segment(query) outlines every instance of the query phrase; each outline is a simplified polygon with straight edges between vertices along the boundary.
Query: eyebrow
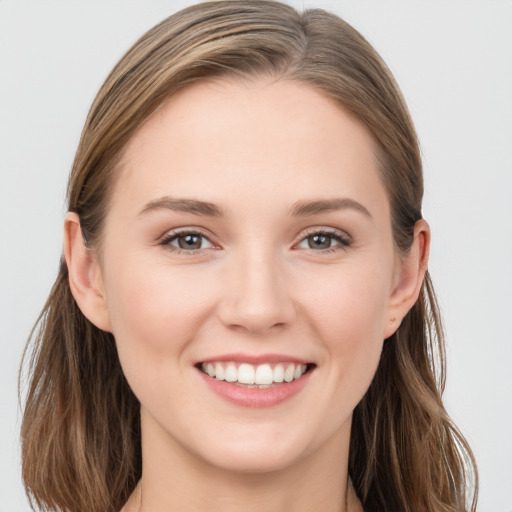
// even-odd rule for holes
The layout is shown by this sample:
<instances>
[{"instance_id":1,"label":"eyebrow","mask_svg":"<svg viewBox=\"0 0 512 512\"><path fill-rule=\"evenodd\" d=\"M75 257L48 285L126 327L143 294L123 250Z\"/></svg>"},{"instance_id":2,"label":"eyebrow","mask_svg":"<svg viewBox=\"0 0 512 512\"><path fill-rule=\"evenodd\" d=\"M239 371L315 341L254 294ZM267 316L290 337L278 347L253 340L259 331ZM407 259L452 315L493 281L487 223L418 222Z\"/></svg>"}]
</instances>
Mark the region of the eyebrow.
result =
<instances>
[{"instance_id":1,"label":"eyebrow","mask_svg":"<svg viewBox=\"0 0 512 512\"><path fill-rule=\"evenodd\" d=\"M195 215L219 218L226 216L224 210L214 203L194 199L182 198L174 198L167 196L148 202L138 215L141 216L149 212L157 210L169 210L184 213L190 213ZM289 211L289 215L297 217L304 217L347 209L355 210L363 214L371 219L372 217L369 211L361 203L349 198L334 198L330 199L299 201L293 204Z\"/></svg>"},{"instance_id":2,"label":"eyebrow","mask_svg":"<svg viewBox=\"0 0 512 512\"><path fill-rule=\"evenodd\" d=\"M372 217L368 209L358 202L349 198L333 198L333 199L306 201L299 201L293 204L289 215L302 217L342 210L347 209L353 209L363 214L371 219Z\"/></svg>"},{"instance_id":3,"label":"eyebrow","mask_svg":"<svg viewBox=\"0 0 512 512\"><path fill-rule=\"evenodd\" d=\"M170 210L179 212L212 217L224 217L225 215L224 211L219 207L213 203L193 199L179 198L174 198L166 196L149 202L140 212L139 216L155 210Z\"/></svg>"}]
</instances>

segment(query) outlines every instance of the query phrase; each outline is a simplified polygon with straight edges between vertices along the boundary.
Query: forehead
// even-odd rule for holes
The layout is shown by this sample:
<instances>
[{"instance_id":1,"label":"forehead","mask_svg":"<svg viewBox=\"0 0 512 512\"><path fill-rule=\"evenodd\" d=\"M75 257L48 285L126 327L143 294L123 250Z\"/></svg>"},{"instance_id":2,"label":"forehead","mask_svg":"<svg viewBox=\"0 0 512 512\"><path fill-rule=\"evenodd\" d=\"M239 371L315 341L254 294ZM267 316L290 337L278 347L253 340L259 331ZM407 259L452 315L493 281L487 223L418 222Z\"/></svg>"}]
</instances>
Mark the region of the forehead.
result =
<instances>
[{"instance_id":1,"label":"forehead","mask_svg":"<svg viewBox=\"0 0 512 512\"><path fill-rule=\"evenodd\" d=\"M112 201L126 194L139 205L160 195L168 194L192 197L206 195L206 199L216 202L250 193L252 197L264 197L268 203L274 198L284 204L293 202L297 195L320 196L351 194L382 195L383 191L377 171L378 165L372 136L359 120L333 100L310 86L296 81L265 79L249 82L219 79L200 82L187 86L164 103L136 133L126 147L120 168L121 174Z\"/></svg>"}]
</instances>

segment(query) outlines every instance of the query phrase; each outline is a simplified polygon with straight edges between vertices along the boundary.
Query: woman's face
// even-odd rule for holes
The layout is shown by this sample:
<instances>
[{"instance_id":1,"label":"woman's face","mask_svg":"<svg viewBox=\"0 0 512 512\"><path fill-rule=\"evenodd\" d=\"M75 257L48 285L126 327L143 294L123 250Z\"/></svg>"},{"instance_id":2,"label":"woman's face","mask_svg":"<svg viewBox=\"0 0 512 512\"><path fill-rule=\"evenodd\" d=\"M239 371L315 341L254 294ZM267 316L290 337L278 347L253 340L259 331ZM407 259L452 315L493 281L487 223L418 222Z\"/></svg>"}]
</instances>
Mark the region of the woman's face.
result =
<instances>
[{"instance_id":1,"label":"woman's face","mask_svg":"<svg viewBox=\"0 0 512 512\"><path fill-rule=\"evenodd\" d=\"M170 99L136 134L126 148L104 228L101 266L102 288L110 324L128 382L141 403L143 442L163 457L177 450L189 457L229 470L262 472L282 468L316 454L335 451L348 444L352 412L368 388L377 367L384 339L394 331L390 318L400 277L400 261L394 252L388 199L378 174L372 138L360 122L316 90L298 82L262 80L245 84L219 80L191 85Z\"/></svg>"}]
</instances>

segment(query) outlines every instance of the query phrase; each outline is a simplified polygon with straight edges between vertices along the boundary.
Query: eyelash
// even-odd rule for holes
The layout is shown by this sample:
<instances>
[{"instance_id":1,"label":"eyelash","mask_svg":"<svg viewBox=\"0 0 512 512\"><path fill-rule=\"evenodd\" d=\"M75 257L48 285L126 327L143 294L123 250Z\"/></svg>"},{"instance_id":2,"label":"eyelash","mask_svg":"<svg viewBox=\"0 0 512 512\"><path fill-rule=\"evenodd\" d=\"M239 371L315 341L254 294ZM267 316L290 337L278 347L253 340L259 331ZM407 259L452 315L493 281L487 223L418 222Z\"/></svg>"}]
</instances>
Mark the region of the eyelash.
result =
<instances>
[{"instance_id":1,"label":"eyelash","mask_svg":"<svg viewBox=\"0 0 512 512\"><path fill-rule=\"evenodd\" d=\"M198 254L203 249L191 250L186 250L176 247L172 246L171 243L181 237L188 235L192 235L200 237L207 240L212 243L209 238L199 231L189 230L184 230L182 231L178 231L172 232L163 237L160 242L159 245L163 246L167 249L171 251L179 254L194 255Z\"/></svg>"},{"instance_id":2,"label":"eyelash","mask_svg":"<svg viewBox=\"0 0 512 512\"><path fill-rule=\"evenodd\" d=\"M323 235L329 237L340 244L322 250L316 251L314 249L310 249L321 254L327 254L336 252L341 250L345 250L351 246L353 242L349 235L341 231L333 229L319 228L313 228L306 231L305 235L301 239L298 243L301 243L311 236L316 235Z\"/></svg>"},{"instance_id":3,"label":"eyelash","mask_svg":"<svg viewBox=\"0 0 512 512\"><path fill-rule=\"evenodd\" d=\"M347 234L337 230L321 228L315 228L306 232L303 237L299 240L299 244L305 241L309 236L318 235L328 236L339 244L325 249L316 251L316 250L309 248L313 251L322 254L326 254L336 252L340 250L345 250L351 246L353 242L351 238ZM163 246L167 249L175 253L189 255L189 256L198 254L205 249L189 250L182 249L171 245L171 243L181 237L188 235L198 236L206 240L213 245L213 243L203 232L192 230L184 230L169 233L160 240L159 245Z\"/></svg>"}]
</instances>

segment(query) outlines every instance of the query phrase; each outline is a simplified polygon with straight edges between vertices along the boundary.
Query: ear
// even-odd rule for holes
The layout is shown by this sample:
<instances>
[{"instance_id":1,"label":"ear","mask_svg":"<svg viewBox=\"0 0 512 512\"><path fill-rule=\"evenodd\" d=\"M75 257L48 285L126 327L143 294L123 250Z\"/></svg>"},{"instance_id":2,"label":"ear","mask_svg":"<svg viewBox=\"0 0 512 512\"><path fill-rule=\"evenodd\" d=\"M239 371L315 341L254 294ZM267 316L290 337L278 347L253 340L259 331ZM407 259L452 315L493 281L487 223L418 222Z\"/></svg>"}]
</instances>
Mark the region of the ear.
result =
<instances>
[{"instance_id":1,"label":"ear","mask_svg":"<svg viewBox=\"0 0 512 512\"><path fill-rule=\"evenodd\" d=\"M421 291L427 267L430 247L430 230L428 224L422 219L415 224L413 245L405 256L399 258L394 278L392 293L389 300L388 307L388 313L384 330L384 340L395 333L404 317L416 302Z\"/></svg>"},{"instance_id":2,"label":"ear","mask_svg":"<svg viewBox=\"0 0 512 512\"><path fill-rule=\"evenodd\" d=\"M69 275L69 285L73 296L79 307L86 318L99 328L105 331L111 332L111 325L106 302L101 271L97 256L85 243L82 233L78 214L70 212L66 216L64 226L64 253Z\"/></svg>"}]
</instances>

